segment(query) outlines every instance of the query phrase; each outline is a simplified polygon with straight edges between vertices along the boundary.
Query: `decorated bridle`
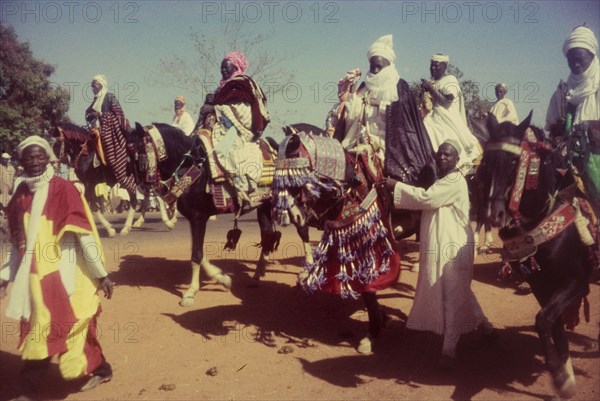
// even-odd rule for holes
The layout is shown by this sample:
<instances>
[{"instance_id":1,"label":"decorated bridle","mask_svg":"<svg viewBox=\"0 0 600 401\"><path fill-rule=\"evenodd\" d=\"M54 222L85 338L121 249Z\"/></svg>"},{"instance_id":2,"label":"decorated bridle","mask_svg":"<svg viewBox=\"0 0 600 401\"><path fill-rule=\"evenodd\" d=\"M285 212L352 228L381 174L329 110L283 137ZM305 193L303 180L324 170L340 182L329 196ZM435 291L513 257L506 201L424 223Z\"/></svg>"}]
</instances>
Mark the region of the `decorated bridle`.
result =
<instances>
[{"instance_id":1,"label":"decorated bridle","mask_svg":"<svg viewBox=\"0 0 600 401\"><path fill-rule=\"evenodd\" d=\"M508 209L515 221L521 220L519 208L524 189L531 190L538 188L540 165L540 152L545 151L549 151L552 149L550 144L545 143L538 141L532 129L527 127L525 136L520 145L502 141L496 142L489 142L484 149L487 151L504 151L519 156L519 160L516 173L509 200Z\"/></svg>"}]
</instances>

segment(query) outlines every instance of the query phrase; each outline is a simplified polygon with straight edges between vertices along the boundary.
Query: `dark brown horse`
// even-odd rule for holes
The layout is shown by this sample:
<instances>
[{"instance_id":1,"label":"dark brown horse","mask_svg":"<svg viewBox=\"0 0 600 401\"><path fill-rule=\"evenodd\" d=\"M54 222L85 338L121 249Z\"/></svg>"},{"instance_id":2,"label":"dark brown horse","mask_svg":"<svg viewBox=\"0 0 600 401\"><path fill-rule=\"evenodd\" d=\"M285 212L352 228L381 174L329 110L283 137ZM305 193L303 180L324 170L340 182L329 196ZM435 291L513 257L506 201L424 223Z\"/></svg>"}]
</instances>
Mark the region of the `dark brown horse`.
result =
<instances>
[{"instance_id":1,"label":"dark brown horse","mask_svg":"<svg viewBox=\"0 0 600 401\"><path fill-rule=\"evenodd\" d=\"M195 294L199 291L200 283L200 272L201 268L206 276L215 280L227 288L231 288L231 278L225 274L205 257L203 250L208 218L217 213L212 192L207 190L210 183L210 171L207 153L198 135L186 136L184 132L179 129L167 124L153 124L163 141L166 158L157 164L158 174L163 182L171 180L176 181L184 177L186 172L195 170L199 171L198 178L177 198L176 203L177 210L189 221L192 238L192 247L191 254L192 274L191 283L179 302L181 306L193 306ZM280 238L280 233L275 231L271 218L271 203L269 198L256 207L261 236L261 252L254 276L255 280L264 276L269 255L276 247ZM127 140L139 148L147 136L146 130L139 123ZM144 170L138 170L138 174L145 174ZM235 235L233 229L229 235Z\"/></svg>"},{"instance_id":2,"label":"dark brown horse","mask_svg":"<svg viewBox=\"0 0 600 401\"><path fill-rule=\"evenodd\" d=\"M306 256L305 270L298 276L298 284L308 292L322 290L339 294L343 297L363 298L369 317L369 335L360 341L358 351L365 353L371 352L373 344L385 322L385 317L379 307L375 292L396 283L399 275L399 253L391 229L389 199L381 199L374 188L376 183L383 178L381 162L374 153L366 152L357 154L346 153L337 139L316 136L305 132L297 132L286 137L279 148L279 154L273 186L274 206L274 217L281 224L294 223L304 243ZM308 232L309 225L324 231L319 245L313 251L309 243Z\"/></svg>"},{"instance_id":3,"label":"dark brown horse","mask_svg":"<svg viewBox=\"0 0 600 401\"><path fill-rule=\"evenodd\" d=\"M65 163L73 167L78 178L83 183L85 190L84 195L102 226L106 229L109 237L114 237L117 231L104 215L106 211L106 203L102 196L96 193L97 184L105 184L110 187L116 184L115 175L109 167L99 162L96 154L96 144L87 129L71 123L63 123L52 128L50 134L57 139L54 150L60 162ZM136 193L128 193L131 205L124 225L120 232L121 236L129 233L133 227L139 227L143 221L147 201L142 202L140 218L134 223L134 215L137 204L137 198ZM162 220L169 229L173 228L173 223L166 214L163 204L159 202ZM150 194L141 187L146 197Z\"/></svg>"},{"instance_id":4,"label":"dark brown horse","mask_svg":"<svg viewBox=\"0 0 600 401\"><path fill-rule=\"evenodd\" d=\"M504 243L505 257L513 271L517 271L528 283L541 308L535 319L535 327L542 345L547 367L552 376L554 385L560 397L571 398L575 393L575 380L570 358L568 340L565 334L563 316L572 308L578 313L580 303L589 291L589 280L594 261L590 246L584 243L578 231L580 225L574 222L584 201L574 197L569 176L558 174L552 162L552 147L545 141L541 130L530 126L531 114L518 127L508 122L499 123L490 113L488 124L491 137L486 147L480 168L487 219L496 227L500 227L499 234Z\"/></svg>"}]
</instances>

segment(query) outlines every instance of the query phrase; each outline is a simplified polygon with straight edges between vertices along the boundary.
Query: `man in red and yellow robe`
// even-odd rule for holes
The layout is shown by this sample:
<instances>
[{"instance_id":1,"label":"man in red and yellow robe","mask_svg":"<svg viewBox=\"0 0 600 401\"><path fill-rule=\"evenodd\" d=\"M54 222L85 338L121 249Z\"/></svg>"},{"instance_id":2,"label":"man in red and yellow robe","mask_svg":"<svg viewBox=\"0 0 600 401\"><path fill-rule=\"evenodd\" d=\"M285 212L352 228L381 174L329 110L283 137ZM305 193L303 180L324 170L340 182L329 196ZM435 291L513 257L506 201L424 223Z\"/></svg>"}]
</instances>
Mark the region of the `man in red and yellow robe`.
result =
<instances>
[{"instance_id":1,"label":"man in red and yellow robe","mask_svg":"<svg viewBox=\"0 0 600 401\"><path fill-rule=\"evenodd\" d=\"M112 373L110 365L106 362L96 335L97 318L101 310L97 291L100 286L110 299L113 285L106 273L100 240L87 203L73 184L54 175L53 167L48 163L53 156L48 143L42 138L33 135L22 142L18 149L25 175L7 208L12 244L0 271L0 288L5 287L8 281L14 281L5 315L21 321L21 334L19 348L25 363L19 379L22 392L35 394L43 373L54 355L58 356L61 374L68 380L91 374L90 379L83 389L94 388L97 384L110 380Z\"/></svg>"}]
</instances>

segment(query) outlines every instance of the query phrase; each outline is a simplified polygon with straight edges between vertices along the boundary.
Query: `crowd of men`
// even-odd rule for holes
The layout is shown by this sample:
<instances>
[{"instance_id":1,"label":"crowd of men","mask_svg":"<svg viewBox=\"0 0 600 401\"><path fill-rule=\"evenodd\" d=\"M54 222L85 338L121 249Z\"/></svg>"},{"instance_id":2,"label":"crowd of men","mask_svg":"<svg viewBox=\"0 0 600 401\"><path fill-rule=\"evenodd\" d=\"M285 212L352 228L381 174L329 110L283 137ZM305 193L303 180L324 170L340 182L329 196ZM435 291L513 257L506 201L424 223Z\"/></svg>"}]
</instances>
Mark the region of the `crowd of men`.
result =
<instances>
[{"instance_id":1,"label":"crowd of men","mask_svg":"<svg viewBox=\"0 0 600 401\"><path fill-rule=\"evenodd\" d=\"M55 156L48 142L40 136L30 136L18 144L17 155L23 170L18 186L11 186L14 175L9 154L1 154L1 201L8 217L12 248L0 269L0 292L13 281L6 315L24 323L20 348L24 362L18 387L23 401L35 396L40 377L53 356L58 356L61 373L67 379L88 375L89 380L81 390L88 390L112 378L112 371L103 354L95 334L96 321L100 313L99 288L110 299L113 288L101 258L80 253L101 245L87 202L72 184L58 176L53 166ZM440 364L447 367L454 363L457 341L463 333L477 329L485 336L494 336L494 328L485 316L470 287L473 267L473 253L466 245L474 241L469 221L469 201L464 174L483 153L479 143L468 127L463 96L458 79L447 72L449 56L435 53L430 60L431 79L421 81L423 122L435 157L437 179L426 189L387 178L381 185L392 194L395 208L423 210L420 241L420 268L414 304L408 318L407 327L418 331L431 331L445 336ZM208 94L196 125L185 108L186 99L178 96L174 102L175 113L173 123L188 135L197 134L210 136L216 156L226 174L240 205L247 202L261 175L261 170L247 168L249 164L260 165L261 152L257 142L269 122L265 95L258 84L247 74L248 62L244 54L234 51L224 57L221 64L222 79L214 93ZM386 108L398 99L399 74L396 68L392 35L377 39L367 51L369 70L361 83L361 70L351 70L339 83L339 104L334 112L338 123L330 132L349 151L367 150L384 160L386 144ZM598 61L598 42L593 32L585 26L578 26L565 39L563 49L570 71L567 81L561 83L550 101L545 128L555 137L566 137L575 124L600 120L600 67ZM124 167L127 159L124 133L129 130L129 123L116 97L108 91L108 81L102 74L93 77L94 100L86 112L86 119L102 143L101 162L111 167L121 187L135 191L135 183ZM496 86L497 101L490 110L497 120L519 123L515 107L506 97L507 87L501 83ZM49 342L28 341L28 327L51 323L60 328ZM49 242L59 245L57 262L49 262L49 258L35 258L36 242ZM447 258L439 258L440 249L451 242L462 244ZM590 168L598 170L598 149L589 160ZM592 194L598 194L597 178L586 183Z\"/></svg>"}]
</instances>

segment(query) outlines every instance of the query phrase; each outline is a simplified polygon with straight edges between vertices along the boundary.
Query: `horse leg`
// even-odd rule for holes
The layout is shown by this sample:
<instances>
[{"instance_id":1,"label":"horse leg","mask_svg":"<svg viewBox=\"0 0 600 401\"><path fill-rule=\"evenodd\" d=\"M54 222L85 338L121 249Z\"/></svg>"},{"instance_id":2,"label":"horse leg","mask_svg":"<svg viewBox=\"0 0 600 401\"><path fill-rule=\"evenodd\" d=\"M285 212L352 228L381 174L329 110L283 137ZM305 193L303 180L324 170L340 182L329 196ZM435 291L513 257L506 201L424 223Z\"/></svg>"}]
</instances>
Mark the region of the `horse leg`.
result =
<instances>
[{"instance_id":1,"label":"horse leg","mask_svg":"<svg viewBox=\"0 0 600 401\"><path fill-rule=\"evenodd\" d=\"M223 273L221 269L213 265L203 254L203 246L208 215L200 215L189 218L192 236L192 256L191 260L192 270L192 274L191 281L187 289L184 293L180 302L180 306L187 307L193 305L195 294L199 291L200 283L200 272L201 268L209 279L215 279L219 284L223 285L226 289L230 289L232 285L232 281L230 277Z\"/></svg>"},{"instance_id":2,"label":"horse leg","mask_svg":"<svg viewBox=\"0 0 600 401\"><path fill-rule=\"evenodd\" d=\"M199 291L200 283L200 264L202 263L203 255L203 246L206 227L206 215L196 214L188 217L190 225L192 240L192 251L191 258L192 274L191 281L187 289L184 293L180 302L180 306L187 307L193 305L195 294Z\"/></svg>"},{"instance_id":3,"label":"horse leg","mask_svg":"<svg viewBox=\"0 0 600 401\"><path fill-rule=\"evenodd\" d=\"M144 224L145 220L145 214L147 210L149 202L149 197L146 193L142 202L140 206L140 215L138 219L133 223L132 227L135 228L139 228Z\"/></svg>"},{"instance_id":4,"label":"horse leg","mask_svg":"<svg viewBox=\"0 0 600 401\"><path fill-rule=\"evenodd\" d=\"M476 226L474 230L474 249L475 257L479 252L479 238L480 230L482 225L483 224L478 221L476 222Z\"/></svg>"},{"instance_id":5,"label":"horse leg","mask_svg":"<svg viewBox=\"0 0 600 401\"><path fill-rule=\"evenodd\" d=\"M166 209L166 205L162 198L159 196L156 197L158 203L161 216L161 218L164 224L171 230L174 228L175 223L177 219L175 214L174 213L173 219L169 219L167 213Z\"/></svg>"},{"instance_id":6,"label":"horse leg","mask_svg":"<svg viewBox=\"0 0 600 401\"><path fill-rule=\"evenodd\" d=\"M579 283L573 280L564 287L552 294L548 301L536 316L536 321L535 326L541 341L545 357L547 367L552 376L554 386L560 397L565 398L571 398L575 393L575 380L569 356L568 343L564 335L563 323L561 317L562 314L566 308L581 297L585 295L585 291ZM553 337L558 344L552 342Z\"/></svg>"},{"instance_id":7,"label":"horse leg","mask_svg":"<svg viewBox=\"0 0 600 401\"><path fill-rule=\"evenodd\" d=\"M271 206L269 203L265 203L257 208L257 217L260 228L261 236L261 252L253 279L258 280L265 276L269 256L278 246L281 234L273 229L273 224L271 218Z\"/></svg>"},{"instance_id":8,"label":"horse leg","mask_svg":"<svg viewBox=\"0 0 600 401\"><path fill-rule=\"evenodd\" d=\"M102 211L100 209L95 212L96 213L96 217L100 223L107 231L109 237L112 238L116 235L116 231L111 224L105 217Z\"/></svg>"},{"instance_id":9,"label":"horse leg","mask_svg":"<svg viewBox=\"0 0 600 401\"><path fill-rule=\"evenodd\" d=\"M135 192L131 193L132 192L129 192L130 202L130 206L124 226L121 231L120 234L122 236L129 234L132 228L135 211L137 204L137 197Z\"/></svg>"},{"instance_id":10,"label":"horse leg","mask_svg":"<svg viewBox=\"0 0 600 401\"><path fill-rule=\"evenodd\" d=\"M491 225L489 223L485 223L484 226L485 236L485 240L484 245L481 250L481 253L489 253L491 252L491 248L493 244L493 237L491 229Z\"/></svg>"},{"instance_id":11,"label":"horse leg","mask_svg":"<svg viewBox=\"0 0 600 401\"><path fill-rule=\"evenodd\" d=\"M386 318L384 313L380 308L377 298L376 292L363 292L361 295L367 309L369 324L368 335L360 341L357 351L363 354L368 354L372 352L374 341L379 336L382 327L384 327Z\"/></svg>"},{"instance_id":12,"label":"horse leg","mask_svg":"<svg viewBox=\"0 0 600 401\"><path fill-rule=\"evenodd\" d=\"M567 399L574 395L576 386L575 378L571 360L569 353L569 345L568 340L562 319L558 319L552 328L552 338L558 354L559 359L567 376L566 383L562 385L560 393L563 394L567 394ZM572 391L572 395L568 395L571 391Z\"/></svg>"},{"instance_id":13,"label":"horse leg","mask_svg":"<svg viewBox=\"0 0 600 401\"><path fill-rule=\"evenodd\" d=\"M305 284L309 271L308 269L314 262L312 251L312 248L309 241L309 227L305 225L301 225L297 223L294 223L298 234L301 239L303 243L304 252L305 256L305 262L304 267L298 275L298 281L301 285Z\"/></svg>"},{"instance_id":14,"label":"horse leg","mask_svg":"<svg viewBox=\"0 0 600 401\"><path fill-rule=\"evenodd\" d=\"M200 266L206 275L209 279L214 279L226 289L230 290L232 285L232 281L230 277L224 273L221 269L214 265L205 257L203 257L202 261Z\"/></svg>"}]
</instances>

